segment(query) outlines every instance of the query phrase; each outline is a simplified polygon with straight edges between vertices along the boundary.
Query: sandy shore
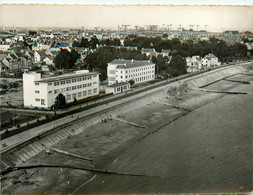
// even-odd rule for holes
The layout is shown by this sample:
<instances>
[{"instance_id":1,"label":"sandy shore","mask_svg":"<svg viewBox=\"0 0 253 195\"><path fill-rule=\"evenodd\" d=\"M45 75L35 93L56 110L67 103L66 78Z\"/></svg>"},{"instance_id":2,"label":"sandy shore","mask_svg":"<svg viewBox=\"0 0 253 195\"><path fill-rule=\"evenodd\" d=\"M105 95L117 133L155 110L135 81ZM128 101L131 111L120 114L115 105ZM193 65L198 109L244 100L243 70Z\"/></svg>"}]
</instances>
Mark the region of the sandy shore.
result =
<instances>
[{"instance_id":1,"label":"sandy shore","mask_svg":"<svg viewBox=\"0 0 253 195\"><path fill-rule=\"evenodd\" d=\"M65 192L70 193L99 192L187 192L220 191L239 191L247 190L251 187L249 183L252 171L249 167L249 150L250 142L249 138L252 134L252 125L248 116L253 110L249 105L252 100L252 85L245 85L235 82L221 81L206 87L210 89L220 89L244 91L250 93L246 95L230 95L215 93L210 93L192 90L179 95L165 97L155 102L129 113L117 117L147 127L141 128L114 120L106 120L84 130L83 133L73 136L54 145L54 147L71 153L93 159L93 168L121 172L137 174L144 176L124 176L116 174L95 174L89 171L79 170L60 167L66 165L81 168L92 168L90 162L57 153L48 155L43 151L21 165L34 165L39 164L60 165L59 168L37 168L15 171L4 176L1 187L4 193L15 192ZM241 75L233 79L253 80L250 76ZM238 147L231 150L227 145L239 143ZM241 173L245 180L237 179L236 175ZM238 165L237 158L242 159L243 163ZM226 148L220 152L218 148ZM233 172L237 165L238 171ZM214 165L207 163L215 161ZM244 144L246 138L249 142ZM239 157L234 155L239 153Z\"/></svg>"}]
</instances>

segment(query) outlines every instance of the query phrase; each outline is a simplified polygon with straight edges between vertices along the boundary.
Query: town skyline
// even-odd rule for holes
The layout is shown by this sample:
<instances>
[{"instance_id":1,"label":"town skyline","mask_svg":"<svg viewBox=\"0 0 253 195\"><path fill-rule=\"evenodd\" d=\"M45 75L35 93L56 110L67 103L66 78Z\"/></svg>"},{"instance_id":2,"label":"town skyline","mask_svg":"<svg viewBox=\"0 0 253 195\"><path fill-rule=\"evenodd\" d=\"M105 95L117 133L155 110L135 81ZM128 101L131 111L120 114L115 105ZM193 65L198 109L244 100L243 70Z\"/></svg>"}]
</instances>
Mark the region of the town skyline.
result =
<instances>
[{"instance_id":1,"label":"town skyline","mask_svg":"<svg viewBox=\"0 0 253 195\"><path fill-rule=\"evenodd\" d=\"M138 26L158 25L160 27L168 27L172 30L177 30L180 26L186 29L190 29L190 25L193 25L194 30L205 30L215 32L222 32L228 30L249 31L253 31L253 6L231 6L183 5L99 5L48 5L28 4L24 5L18 4L1 4L0 9L1 13L0 18L0 23L2 27L12 27L37 28L53 27L58 28L92 28L96 27L107 28L112 28L116 29L119 25L123 25Z\"/></svg>"}]
</instances>

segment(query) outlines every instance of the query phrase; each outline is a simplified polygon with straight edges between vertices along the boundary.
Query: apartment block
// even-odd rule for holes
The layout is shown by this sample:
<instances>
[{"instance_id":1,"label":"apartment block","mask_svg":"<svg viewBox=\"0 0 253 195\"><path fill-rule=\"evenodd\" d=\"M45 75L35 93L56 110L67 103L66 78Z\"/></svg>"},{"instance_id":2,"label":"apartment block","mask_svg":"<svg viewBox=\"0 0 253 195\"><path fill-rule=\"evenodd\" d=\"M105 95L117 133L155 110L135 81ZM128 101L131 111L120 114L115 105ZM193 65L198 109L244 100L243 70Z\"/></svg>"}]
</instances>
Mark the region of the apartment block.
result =
<instances>
[{"instance_id":1,"label":"apartment block","mask_svg":"<svg viewBox=\"0 0 253 195\"><path fill-rule=\"evenodd\" d=\"M24 101L24 107L32 107L49 108L54 105L55 99L61 92L64 95L67 103L72 102L75 100L79 100L84 99L88 97L95 96L99 94L99 73L95 72L90 72L87 70L81 70L73 73L57 76L46 78L42 78L40 73L31 72L23 74L23 79Z\"/></svg>"},{"instance_id":2,"label":"apartment block","mask_svg":"<svg viewBox=\"0 0 253 195\"><path fill-rule=\"evenodd\" d=\"M108 85L111 85L115 83L128 82L129 80L133 80L136 84L153 80L155 79L155 64L149 61L145 60L132 60L116 59L108 63L107 71L108 81Z\"/></svg>"}]
</instances>

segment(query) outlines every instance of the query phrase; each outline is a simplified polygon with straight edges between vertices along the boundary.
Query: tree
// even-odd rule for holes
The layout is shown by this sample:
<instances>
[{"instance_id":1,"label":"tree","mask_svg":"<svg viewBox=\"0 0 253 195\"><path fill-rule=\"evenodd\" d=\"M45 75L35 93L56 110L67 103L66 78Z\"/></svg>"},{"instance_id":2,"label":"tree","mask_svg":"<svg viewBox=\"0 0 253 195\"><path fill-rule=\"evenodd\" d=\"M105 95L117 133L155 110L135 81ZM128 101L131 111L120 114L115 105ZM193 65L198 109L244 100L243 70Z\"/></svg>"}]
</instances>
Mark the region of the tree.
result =
<instances>
[{"instance_id":1,"label":"tree","mask_svg":"<svg viewBox=\"0 0 253 195\"><path fill-rule=\"evenodd\" d=\"M94 48L92 49L96 48L96 45L100 43L96 36L93 36L90 41L89 43L91 48Z\"/></svg>"},{"instance_id":2,"label":"tree","mask_svg":"<svg viewBox=\"0 0 253 195\"><path fill-rule=\"evenodd\" d=\"M134 85L135 81L132 79L128 81L130 83L131 87Z\"/></svg>"},{"instance_id":3,"label":"tree","mask_svg":"<svg viewBox=\"0 0 253 195\"><path fill-rule=\"evenodd\" d=\"M182 56L178 55L176 55L176 56L172 58L168 67L168 73L169 71L172 76L178 76L186 73L187 72L186 69L187 68L186 65L186 61Z\"/></svg>"},{"instance_id":4,"label":"tree","mask_svg":"<svg viewBox=\"0 0 253 195\"><path fill-rule=\"evenodd\" d=\"M61 108L66 105L66 101L65 97L61 92L55 99L55 105L54 103L55 108Z\"/></svg>"},{"instance_id":5,"label":"tree","mask_svg":"<svg viewBox=\"0 0 253 195\"><path fill-rule=\"evenodd\" d=\"M70 53L69 50L65 49L61 49L59 53L57 55L54 60L54 65L55 63L56 68L63 69L73 69L75 64L77 60L80 56L80 54L73 49L72 49Z\"/></svg>"}]
</instances>

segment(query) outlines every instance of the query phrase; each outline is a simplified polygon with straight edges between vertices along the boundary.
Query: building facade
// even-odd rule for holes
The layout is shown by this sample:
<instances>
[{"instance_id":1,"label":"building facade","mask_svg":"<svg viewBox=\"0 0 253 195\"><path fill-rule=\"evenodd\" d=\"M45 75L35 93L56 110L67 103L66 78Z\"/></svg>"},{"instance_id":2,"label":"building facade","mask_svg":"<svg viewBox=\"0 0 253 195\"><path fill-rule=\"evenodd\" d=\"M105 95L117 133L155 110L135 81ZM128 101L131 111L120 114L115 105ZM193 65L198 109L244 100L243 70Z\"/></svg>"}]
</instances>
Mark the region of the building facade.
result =
<instances>
[{"instance_id":1,"label":"building facade","mask_svg":"<svg viewBox=\"0 0 253 195\"><path fill-rule=\"evenodd\" d=\"M132 88L130 88L130 83L126 82L120 82L122 83L117 83L110 85L106 86L105 91L106 94L110 94L111 93L116 94L128 91Z\"/></svg>"},{"instance_id":2,"label":"building facade","mask_svg":"<svg viewBox=\"0 0 253 195\"><path fill-rule=\"evenodd\" d=\"M90 72L87 70L81 70L74 73L68 74L52 77L46 78L42 78L40 73L36 73L32 72L23 74L23 79L24 101L24 107L32 107L49 108L53 105L57 96L61 93L65 96L67 103L72 102L75 100L79 100L84 99L88 97L95 96L99 94L99 73L95 72Z\"/></svg>"},{"instance_id":3,"label":"building facade","mask_svg":"<svg viewBox=\"0 0 253 195\"><path fill-rule=\"evenodd\" d=\"M196 56L188 57L186 59L187 71L188 73L192 73L204 70L207 70L221 65L221 62L219 62L217 57L216 56L212 54L209 54L202 58L200 56Z\"/></svg>"},{"instance_id":4,"label":"building facade","mask_svg":"<svg viewBox=\"0 0 253 195\"><path fill-rule=\"evenodd\" d=\"M126 82L130 81L128 80L133 80L136 84L153 80L155 79L155 64L149 61L141 60L130 60L116 59L108 63L107 71L108 81L108 85L111 85L115 83Z\"/></svg>"},{"instance_id":5,"label":"building facade","mask_svg":"<svg viewBox=\"0 0 253 195\"><path fill-rule=\"evenodd\" d=\"M188 57L186 58L187 72L191 73L200 71L201 69L201 63L202 65L201 57L199 56L191 56L193 57Z\"/></svg>"},{"instance_id":6,"label":"building facade","mask_svg":"<svg viewBox=\"0 0 253 195\"><path fill-rule=\"evenodd\" d=\"M220 65L222 64L218 61L218 57L216 57L216 56L212 54L210 54L206 55L203 59L202 57L202 69L205 69L203 70L215 67Z\"/></svg>"}]
</instances>

